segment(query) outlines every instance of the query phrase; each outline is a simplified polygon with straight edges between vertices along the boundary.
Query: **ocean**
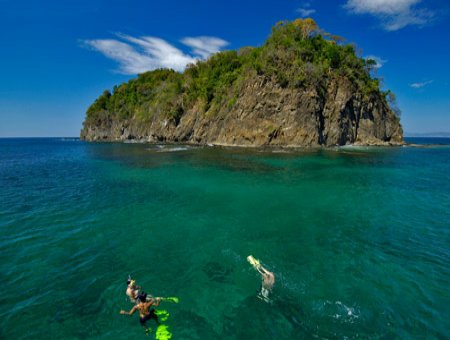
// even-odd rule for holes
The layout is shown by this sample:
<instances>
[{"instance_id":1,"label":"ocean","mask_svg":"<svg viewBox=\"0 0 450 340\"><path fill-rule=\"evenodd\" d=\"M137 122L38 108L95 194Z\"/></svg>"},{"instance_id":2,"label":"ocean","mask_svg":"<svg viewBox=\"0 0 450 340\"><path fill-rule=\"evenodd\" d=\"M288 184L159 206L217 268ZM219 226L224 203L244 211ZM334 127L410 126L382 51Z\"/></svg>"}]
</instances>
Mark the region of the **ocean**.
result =
<instances>
[{"instance_id":1,"label":"ocean","mask_svg":"<svg viewBox=\"0 0 450 340\"><path fill-rule=\"evenodd\" d=\"M88 143L68 138L44 138L40 139L0 139L0 278L2 290L0 297L0 339L123 339L156 338L157 325L150 321L151 332L147 336L139 323L138 315L124 316L118 312L132 307L125 294L127 276L131 275L146 292L155 296L177 296L179 304L163 301L158 309L171 314L164 323L174 339L381 339L404 338L437 339L450 337L450 139L409 139L408 142L437 145L422 147L306 149L292 150L241 149L139 144ZM261 276L245 261L250 253L275 275L275 284L268 301L260 297Z\"/></svg>"}]
</instances>

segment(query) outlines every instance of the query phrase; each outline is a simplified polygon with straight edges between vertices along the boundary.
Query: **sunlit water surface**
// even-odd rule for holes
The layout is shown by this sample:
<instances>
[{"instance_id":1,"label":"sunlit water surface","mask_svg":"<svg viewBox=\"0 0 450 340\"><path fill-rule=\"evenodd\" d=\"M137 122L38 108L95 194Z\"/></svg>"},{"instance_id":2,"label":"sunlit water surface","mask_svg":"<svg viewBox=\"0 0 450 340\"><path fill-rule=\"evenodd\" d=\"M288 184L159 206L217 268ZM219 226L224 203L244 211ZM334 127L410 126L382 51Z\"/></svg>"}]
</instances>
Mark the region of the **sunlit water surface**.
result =
<instances>
[{"instance_id":1,"label":"sunlit water surface","mask_svg":"<svg viewBox=\"0 0 450 340\"><path fill-rule=\"evenodd\" d=\"M2 289L0 297L0 339L42 338L146 338L136 315L130 317L119 315L119 310L133 307L125 297L126 279L129 273L152 295L180 297L180 304L164 302L159 307L171 313L166 323L174 339L284 339L323 338L447 338L450 330L450 147L443 145L424 148L351 148L294 151L227 149L120 144L88 144L75 139L0 139L0 278ZM257 297L261 277L245 260L251 253L277 276L270 304ZM446 139L433 142L449 144Z\"/></svg>"}]
</instances>

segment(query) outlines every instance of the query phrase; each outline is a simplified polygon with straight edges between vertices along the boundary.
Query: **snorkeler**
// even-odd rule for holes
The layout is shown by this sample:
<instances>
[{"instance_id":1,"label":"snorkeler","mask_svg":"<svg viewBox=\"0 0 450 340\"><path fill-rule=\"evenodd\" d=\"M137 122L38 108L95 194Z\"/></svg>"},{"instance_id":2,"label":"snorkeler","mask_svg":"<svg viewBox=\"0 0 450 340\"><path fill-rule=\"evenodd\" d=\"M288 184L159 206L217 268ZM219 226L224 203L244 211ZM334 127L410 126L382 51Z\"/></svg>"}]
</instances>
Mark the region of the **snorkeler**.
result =
<instances>
[{"instance_id":1,"label":"snorkeler","mask_svg":"<svg viewBox=\"0 0 450 340\"><path fill-rule=\"evenodd\" d=\"M120 314L127 315L133 315L138 309L140 318L139 320L141 325L144 327L146 326L146 321L153 319L159 324L158 316L156 315L155 311L152 307L158 307L161 301L161 298L149 299L151 300L147 301L147 295L145 292L141 292L137 298L139 302L128 312L124 310L120 310Z\"/></svg>"},{"instance_id":2,"label":"snorkeler","mask_svg":"<svg viewBox=\"0 0 450 340\"><path fill-rule=\"evenodd\" d=\"M129 300L133 303L136 303L139 294L139 290L141 287L136 285L136 281L131 279L130 275L129 277L128 275L127 284L126 295L131 299Z\"/></svg>"},{"instance_id":3,"label":"snorkeler","mask_svg":"<svg viewBox=\"0 0 450 340\"><path fill-rule=\"evenodd\" d=\"M255 259L252 255L247 256L247 261L262 275L261 296L267 301L269 298L269 294L273 287L275 282L275 277L273 273L269 271L260 264L259 260Z\"/></svg>"}]
</instances>

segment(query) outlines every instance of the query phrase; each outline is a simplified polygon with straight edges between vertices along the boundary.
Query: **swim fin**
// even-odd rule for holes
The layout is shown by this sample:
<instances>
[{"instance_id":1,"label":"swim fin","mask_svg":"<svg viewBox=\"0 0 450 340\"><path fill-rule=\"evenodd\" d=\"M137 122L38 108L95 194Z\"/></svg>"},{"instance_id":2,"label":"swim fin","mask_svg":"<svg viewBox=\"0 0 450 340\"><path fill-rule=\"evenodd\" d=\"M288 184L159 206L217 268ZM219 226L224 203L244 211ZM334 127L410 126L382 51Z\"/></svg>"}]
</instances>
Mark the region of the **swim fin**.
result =
<instances>
[{"instance_id":1,"label":"swim fin","mask_svg":"<svg viewBox=\"0 0 450 340\"><path fill-rule=\"evenodd\" d=\"M160 340L168 340L172 338L172 332L171 334L167 325L159 325L156 331L155 338L155 339Z\"/></svg>"},{"instance_id":2,"label":"swim fin","mask_svg":"<svg viewBox=\"0 0 450 340\"><path fill-rule=\"evenodd\" d=\"M247 258L247 260L257 271L258 269L261 265L259 260L256 259L251 255L250 254Z\"/></svg>"},{"instance_id":3,"label":"swim fin","mask_svg":"<svg viewBox=\"0 0 450 340\"><path fill-rule=\"evenodd\" d=\"M155 310L155 315L157 315L159 321L163 322L167 321L170 315L166 310Z\"/></svg>"},{"instance_id":4,"label":"swim fin","mask_svg":"<svg viewBox=\"0 0 450 340\"><path fill-rule=\"evenodd\" d=\"M167 301L175 303L179 303L179 298L177 297L164 297L166 298L161 298L162 301Z\"/></svg>"}]
</instances>

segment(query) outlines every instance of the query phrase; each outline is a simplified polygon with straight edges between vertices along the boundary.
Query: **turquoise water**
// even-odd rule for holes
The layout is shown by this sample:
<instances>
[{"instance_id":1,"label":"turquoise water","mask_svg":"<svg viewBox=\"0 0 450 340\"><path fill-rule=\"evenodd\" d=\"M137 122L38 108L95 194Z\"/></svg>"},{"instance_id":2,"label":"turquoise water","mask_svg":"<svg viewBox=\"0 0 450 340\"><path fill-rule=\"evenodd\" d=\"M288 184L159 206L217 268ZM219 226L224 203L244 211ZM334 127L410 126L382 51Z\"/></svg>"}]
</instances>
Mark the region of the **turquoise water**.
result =
<instances>
[{"instance_id":1,"label":"turquoise water","mask_svg":"<svg viewBox=\"0 0 450 340\"><path fill-rule=\"evenodd\" d=\"M0 301L0 338L112 338L123 339L146 338L136 316L119 316L119 310L132 308L125 295L126 279L129 273L151 294L159 296L178 296L180 304L161 303L161 307L170 313L167 324L175 339L281 339L326 338L448 338L450 326L450 149L448 145L429 148L344 148L333 150L311 150L282 153L257 150L197 148L122 144L91 144L69 139L0 139L0 280L3 286ZM245 260L249 253L259 258L266 267L275 273L276 281L269 304L257 297L261 279Z\"/></svg>"}]
</instances>

